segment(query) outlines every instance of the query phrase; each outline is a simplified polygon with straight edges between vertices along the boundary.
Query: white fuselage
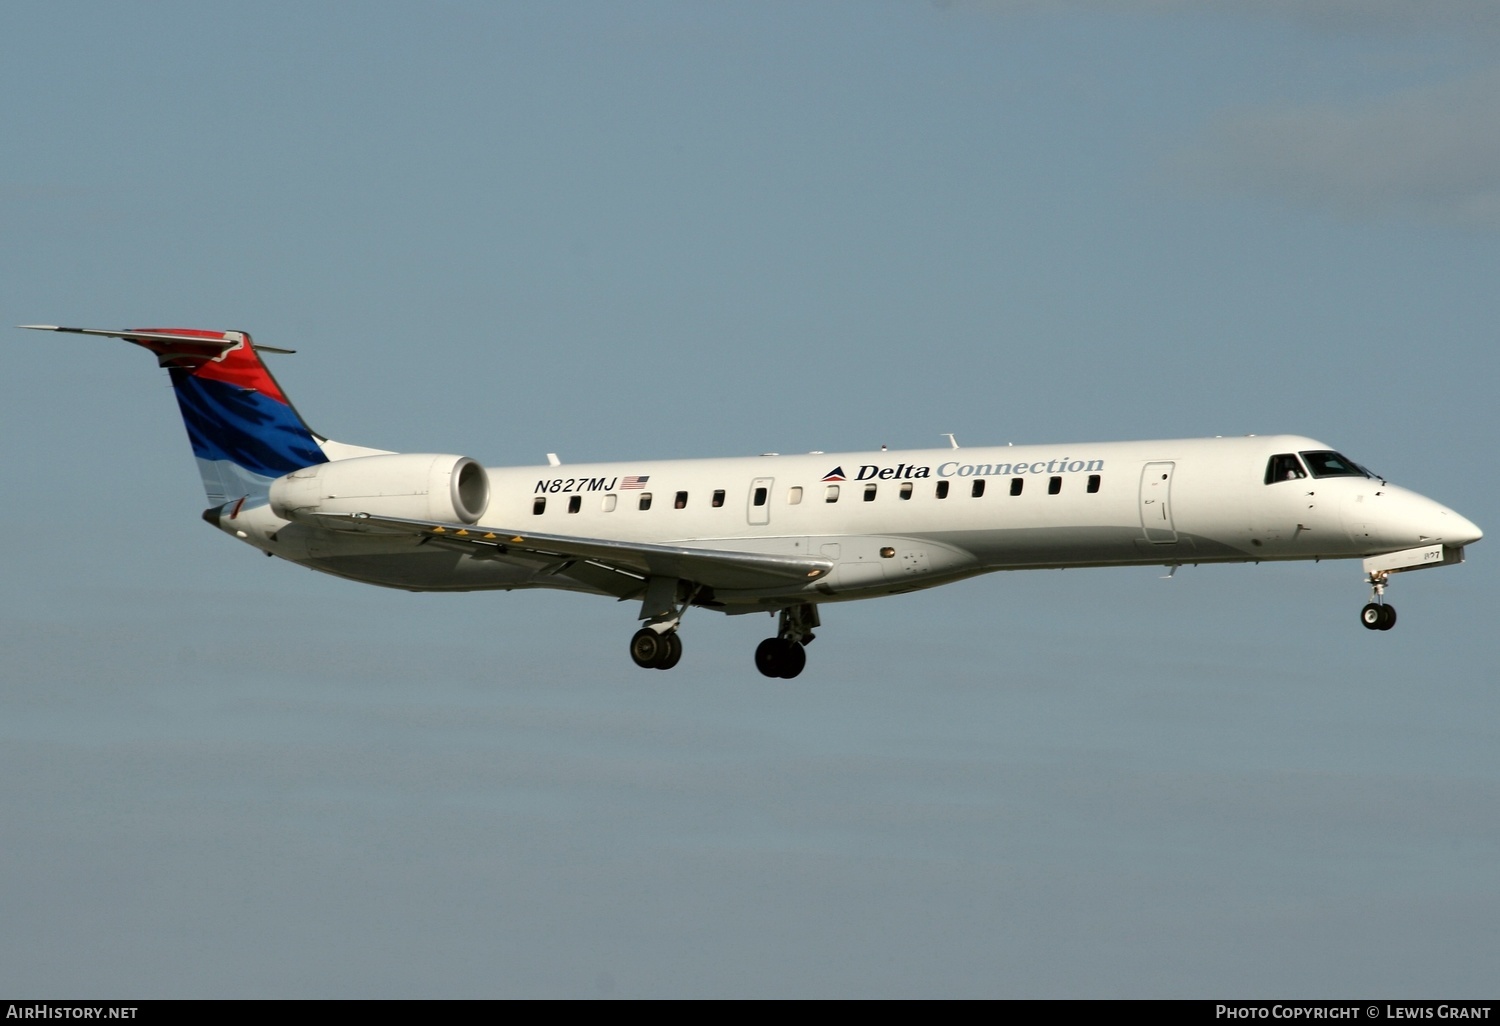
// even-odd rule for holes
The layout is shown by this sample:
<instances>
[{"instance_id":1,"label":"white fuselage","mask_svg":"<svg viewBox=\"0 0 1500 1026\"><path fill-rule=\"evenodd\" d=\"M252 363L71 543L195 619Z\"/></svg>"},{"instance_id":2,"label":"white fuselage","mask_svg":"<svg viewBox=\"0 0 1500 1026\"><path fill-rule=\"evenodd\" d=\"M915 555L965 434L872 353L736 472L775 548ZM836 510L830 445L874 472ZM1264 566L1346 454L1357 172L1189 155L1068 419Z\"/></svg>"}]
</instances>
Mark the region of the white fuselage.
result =
<instances>
[{"instance_id":1,"label":"white fuselage","mask_svg":"<svg viewBox=\"0 0 1500 1026\"><path fill-rule=\"evenodd\" d=\"M487 469L490 497L476 528L825 558L834 570L816 582L769 589L720 590L712 604L729 612L870 597L927 587L979 573L1009 569L1367 557L1437 542L1454 550L1481 537L1475 524L1430 499L1364 475L1268 480L1268 461L1277 454L1329 450L1329 446L1298 436L1245 437L748 457ZM401 539L321 530L283 521L265 507L220 526L261 548L323 571L413 591L540 587L612 592L533 561L478 557Z\"/></svg>"},{"instance_id":2,"label":"white fuselage","mask_svg":"<svg viewBox=\"0 0 1500 1026\"><path fill-rule=\"evenodd\" d=\"M678 628L688 608L777 613L776 633L756 646L755 666L767 678L790 679L800 675L821 620L818 605L912 591L991 571L1045 568L1360 558L1372 593L1359 618L1366 630L1390 631L1397 612L1384 598L1390 574L1463 562L1464 547L1483 536L1472 522L1433 501L1380 480L1326 445L1298 436L1245 437L684 460L491 468L454 453L397 453L334 442L313 432L291 405L246 332L169 328L121 330L30 325L35 330L124 339L153 353L169 373L209 504L202 519L262 551L344 578L413 591L561 588L639 602L630 658L640 668L671 670L684 653Z\"/></svg>"}]
</instances>

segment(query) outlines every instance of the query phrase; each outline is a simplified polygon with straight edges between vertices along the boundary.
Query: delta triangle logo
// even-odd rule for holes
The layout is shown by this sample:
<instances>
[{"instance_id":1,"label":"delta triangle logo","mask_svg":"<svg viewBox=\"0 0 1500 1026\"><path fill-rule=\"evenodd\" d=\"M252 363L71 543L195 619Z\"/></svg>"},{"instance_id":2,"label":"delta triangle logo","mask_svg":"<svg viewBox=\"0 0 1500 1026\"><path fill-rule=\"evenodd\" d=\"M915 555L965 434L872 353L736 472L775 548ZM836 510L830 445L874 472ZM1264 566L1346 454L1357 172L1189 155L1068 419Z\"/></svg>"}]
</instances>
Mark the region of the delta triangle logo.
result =
<instances>
[{"instance_id":1,"label":"delta triangle logo","mask_svg":"<svg viewBox=\"0 0 1500 1026\"><path fill-rule=\"evenodd\" d=\"M841 466L837 466L820 480L824 482L839 482L847 480Z\"/></svg>"}]
</instances>

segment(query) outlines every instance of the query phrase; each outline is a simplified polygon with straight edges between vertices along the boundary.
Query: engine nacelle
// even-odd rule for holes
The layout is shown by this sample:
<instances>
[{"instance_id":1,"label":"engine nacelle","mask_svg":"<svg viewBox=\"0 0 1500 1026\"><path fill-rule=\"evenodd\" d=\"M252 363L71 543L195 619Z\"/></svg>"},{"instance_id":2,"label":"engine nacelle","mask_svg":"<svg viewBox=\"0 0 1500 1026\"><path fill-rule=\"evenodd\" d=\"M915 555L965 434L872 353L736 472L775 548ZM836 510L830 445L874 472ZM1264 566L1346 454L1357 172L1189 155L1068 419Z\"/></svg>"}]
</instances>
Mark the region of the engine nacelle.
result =
<instances>
[{"instance_id":1,"label":"engine nacelle","mask_svg":"<svg viewBox=\"0 0 1500 1026\"><path fill-rule=\"evenodd\" d=\"M365 512L392 517L472 524L484 513L489 497L489 480L483 467L471 458L449 455L419 454L387 454L339 460L308 467L276 479L269 488L271 510L284 519L297 520L299 514Z\"/></svg>"}]
</instances>

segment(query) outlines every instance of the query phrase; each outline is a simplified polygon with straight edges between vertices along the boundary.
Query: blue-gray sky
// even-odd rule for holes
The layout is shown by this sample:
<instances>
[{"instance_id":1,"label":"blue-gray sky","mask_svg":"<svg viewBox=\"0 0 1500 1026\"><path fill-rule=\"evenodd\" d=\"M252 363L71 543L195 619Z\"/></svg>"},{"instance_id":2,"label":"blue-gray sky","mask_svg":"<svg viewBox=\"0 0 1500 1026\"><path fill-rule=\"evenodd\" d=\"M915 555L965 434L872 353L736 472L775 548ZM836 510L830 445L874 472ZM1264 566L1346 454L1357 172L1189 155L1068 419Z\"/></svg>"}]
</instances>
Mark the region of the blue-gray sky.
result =
<instances>
[{"instance_id":1,"label":"blue-gray sky","mask_svg":"<svg viewBox=\"0 0 1500 1026\"><path fill-rule=\"evenodd\" d=\"M1355 622L1366 593L1357 564L1094 571L997 575L916 596L830 608L801 679L768 683L749 660L770 620L690 615L683 663L669 674L636 670L624 651L635 609L566 594L422 596L364 588L260 557L199 523L202 494L164 374L126 344L10 333L0 385L5 570L0 589L0 992L31 996L1493 996L1500 950L1500 700L1487 541L1464 566L1397 578L1398 629L1373 635ZM8 3L0 8L0 321L235 328L300 352L274 369L311 424L341 441L510 463L934 445L947 430L969 444L1290 432L1314 435L1492 529L1500 189L1500 8L1483 1L858 3Z\"/></svg>"}]
</instances>

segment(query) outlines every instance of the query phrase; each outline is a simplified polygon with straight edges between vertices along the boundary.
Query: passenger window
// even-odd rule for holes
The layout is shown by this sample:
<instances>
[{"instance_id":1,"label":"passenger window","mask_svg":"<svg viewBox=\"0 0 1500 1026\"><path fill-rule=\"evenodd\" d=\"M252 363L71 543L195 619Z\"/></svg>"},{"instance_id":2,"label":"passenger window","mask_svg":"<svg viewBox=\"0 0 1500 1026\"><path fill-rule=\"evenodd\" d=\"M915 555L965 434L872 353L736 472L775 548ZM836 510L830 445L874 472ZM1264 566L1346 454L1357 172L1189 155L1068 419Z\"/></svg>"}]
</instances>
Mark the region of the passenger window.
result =
<instances>
[{"instance_id":1,"label":"passenger window","mask_svg":"<svg viewBox=\"0 0 1500 1026\"><path fill-rule=\"evenodd\" d=\"M1268 463L1265 478L1265 484L1272 484L1280 481L1301 479L1307 476L1296 454L1279 454L1271 457Z\"/></svg>"},{"instance_id":2,"label":"passenger window","mask_svg":"<svg viewBox=\"0 0 1500 1026\"><path fill-rule=\"evenodd\" d=\"M676 493L674 504L674 509L682 509L686 508L688 499L688 491L680 491Z\"/></svg>"},{"instance_id":3,"label":"passenger window","mask_svg":"<svg viewBox=\"0 0 1500 1026\"><path fill-rule=\"evenodd\" d=\"M899 493L900 500L908 500L912 497L913 487L910 482L905 482L900 486Z\"/></svg>"},{"instance_id":4,"label":"passenger window","mask_svg":"<svg viewBox=\"0 0 1500 1026\"><path fill-rule=\"evenodd\" d=\"M977 498L983 496L985 489L985 479L977 479L972 483L971 496Z\"/></svg>"},{"instance_id":5,"label":"passenger window","mask_svg":"<svg viewBox=\"0 0 1500 1026\"><path fill-rule=\"evenodd\" d=\"M877 492L877 485L873 483L865 485L863 498L867 503L875 500Z\"/></svg>"},{"instance_id":6,"label":"passenger window","mask_svg":"<svg viewBox=\"0 0 1500 1026\"><path fill-rule=\"evenodd\" d=\"M1087 493L1096 493L1100 491L1101 475L1090 475L1088 479L1087 488Z\"/></svg>"},{"instance_id":7,"label":"passenger window","mask_svg":"<svg viewBox=\"0 0 1500 1026\"><path fill-rule=\"evenodd\" d=\"M754 490L753 505L758 507L766 505L768 493L767 488L763 487L758 487Z\"/></svg>"},{"instance_id":8,"label":"passenger window","mask_svg":"<svg viewBox=\"0 0 1500 1026\"><path fill-rule=\"evenodd\" d=\"M614 511L617 506L618 495L613 494L608 494L604 496L602 507L603 511L608 512Z\"/></svg>"},{"instance_id":9,"label":"passenger window","mask_svg":"<svg viewBox=\"0 0 1500 1026\"><path fill-rule=\"evenodd\" d=\"M1062 478L1059 476L1052 476L1049 481L1048 491L1052 496L1060 493L1062 485Z\"/></svg>"},{"instance_id":10,"label":"passenger window","mask_svg":"<svg viewBox=\"0 0 1500 1026\"><path fill-rule=\"evenodd\" d=\"M936 483L935 495L937 499L947 499L949 492L949 482L945 480Z\"/></svg>"},{"instance_id":11,"label":"passenger window","mask_svg":"<svg viewBox=\"0 0 1500 1026\"><path fill-rule=\"evenodd\" d=\"M568 513L573 514L580 512L581 506L582 496L576 494L569 497Z\"/></svg>"},{"instance_id":12,"label":"passenger window","mask_svg":"<svg viewBox=\"0 0 1500 1026\"><path fill-rule=\"evenodd\" d=\"M827 485L825 496L825 502L830 503L836 503L839 498L839 486L836 484Z\"/></svg>"},{"instance_id":13,"label":"passenger window","mask_svg":"<svg viewBox=\"0 0 1500 1026\"><path fill-rule=\"evenodd\" d=\"M801 486L794 486L789 489L788 494L787 501L789 505L796 505L801 503L803 494L803 490Z\"/></svg>"},{"instance_id":14,"label":"passenger window","mask_svg":"<svg viewBox=\"0 0 1500 1026\"><path fill-rule=\"evenodd\" d=\"M648 492L642 492L639 499L638 509L645 511L651 509L652 499L652 493Z\"/></svg>"},{"instance_id":15,"label":"passenger window","mask_svg":"<svg viewBox=\"0 0 1500 1026\"><path fill-rule=\"evenodd\" d=\"M711 505L715 508L720 508L724 505L725 493L724 489L714 490Z\"/></svg>"},{"instance_id":16,"label":"passenger window","mask_svg":"<svg viewBox=\"0 0 1500 1026\"><path fill-rule=\"evenodd\" d=\"M540 515L544 513L546 504L546 500L545 496L539 496L534 499L533 506L533 515Z\"/></svg>"},{"instance_id":17,"label":"passenger window","mask_svg":"<svg viewBox=\"0 0 1500 1026\"><path fill-rule=\"evenodd\" d=\"M1011 478L1009 491L1011 496L1018 496L1022 494L1024 485L1024 479L1019 477Z\"/></svg>"}]
</instances>

